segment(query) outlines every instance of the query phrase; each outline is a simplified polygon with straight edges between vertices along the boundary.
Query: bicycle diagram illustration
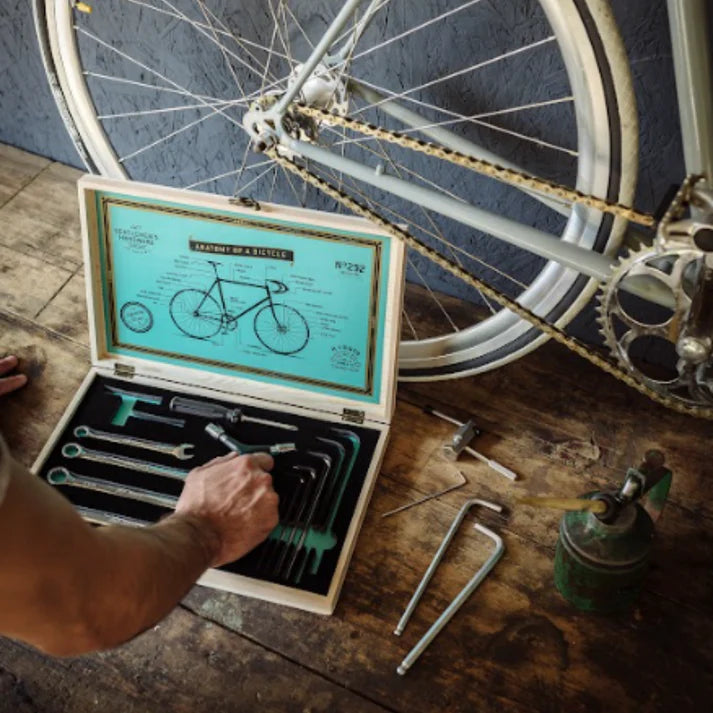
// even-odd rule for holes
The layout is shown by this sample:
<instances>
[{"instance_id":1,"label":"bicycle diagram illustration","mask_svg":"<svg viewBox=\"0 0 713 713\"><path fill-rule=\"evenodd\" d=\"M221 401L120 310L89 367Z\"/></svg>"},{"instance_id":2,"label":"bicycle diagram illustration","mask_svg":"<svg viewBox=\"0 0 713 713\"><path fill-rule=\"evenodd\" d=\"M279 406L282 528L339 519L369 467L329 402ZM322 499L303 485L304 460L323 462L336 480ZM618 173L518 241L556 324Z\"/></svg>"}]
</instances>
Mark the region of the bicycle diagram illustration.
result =
<instances>
[{"instance_id":1,"label":"bicycle diagram illustration","mask_svg":"<svg viewBox=\"0 0 713 713\"><path fill-rule=\"evenodd\" d=\"M176 327L189 337L206 340L221 332L225 333L236 328L240 320L247 314L256 310L252 325L256 337L263 346L273 353L290 356L299 352L307 345L310 335L308 323L300 312L287 304L274 301L273 296L286 294L290 290L282 281L267 279L262 283L222 278L219 273L220 262L208 261L216 275L208 290L193 288L182 289L175 293L170 302L169 313ZM231 314L227 307L224 285L234 285L259 291L260 296L247 308L236 314Z\"/></svg>"}]
</instances>

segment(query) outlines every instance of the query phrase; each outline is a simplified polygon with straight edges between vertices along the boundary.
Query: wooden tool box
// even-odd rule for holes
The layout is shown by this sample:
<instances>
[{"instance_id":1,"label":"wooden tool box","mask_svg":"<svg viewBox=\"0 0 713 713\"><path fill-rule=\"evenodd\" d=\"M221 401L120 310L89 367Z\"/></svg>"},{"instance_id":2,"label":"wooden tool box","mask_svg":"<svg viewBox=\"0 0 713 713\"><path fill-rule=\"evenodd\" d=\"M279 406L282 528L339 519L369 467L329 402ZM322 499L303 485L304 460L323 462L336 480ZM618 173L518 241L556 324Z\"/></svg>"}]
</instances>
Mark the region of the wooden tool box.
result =
<instances>
[{"instance_id":1,"label":"wooden tool box","mask_svg":"<svg viewBox=\"0 0 713 713\"><path fill-rule=\"evenodd\" d=\"M322 613L332 613L382 460L394 407L396 365L403 286L403 245L361 219L270 205L238 209L225 198L200 193L85 176L79 183L92 360L89 373L32 468L55 486L92 522L146 525L169 513L189 469L227 451L226 440L243 450L272 446L275 453L274 484L280 496L280 522L267 541L240 560L205 573L199 583Z\"/></svg>"}]
</instances>

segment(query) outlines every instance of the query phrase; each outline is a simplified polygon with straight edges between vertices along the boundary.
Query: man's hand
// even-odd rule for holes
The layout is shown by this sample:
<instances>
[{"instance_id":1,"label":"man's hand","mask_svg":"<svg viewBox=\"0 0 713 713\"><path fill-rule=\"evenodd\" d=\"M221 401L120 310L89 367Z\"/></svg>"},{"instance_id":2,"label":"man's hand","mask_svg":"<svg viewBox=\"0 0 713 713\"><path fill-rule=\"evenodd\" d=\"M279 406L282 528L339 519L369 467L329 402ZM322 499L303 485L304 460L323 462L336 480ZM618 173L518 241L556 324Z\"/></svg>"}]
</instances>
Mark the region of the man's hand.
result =
<instances>
[{"instance_id":1,"label":"man's hand","mask_svg":"<svg viewBox=\"0 0 713 713\"><path fill-rule=\"evenodd\" d=\"M188 516L203 531L214 552L213 567L235 560L243 556L263 541L278 523L278 496L272 486L272 476L266 471L271 470L274 464L273 458L267 452L240 456L233 453L211 461L191 471L187 477L184 489L178 501L175 511L178 516Z\"/></svg>"},{"instance_id":2,"label":"man's hand","mask_svg":"<svg viewBox=\"0 0 713 713\"><path fill-rule=\"evenodd\" d=\"M27 377L23 374L17 374L10 376L3 376L15 368L19 362L16 356L11 355L0 359L0 396L9 393L22 387L27 383Z\"/></svg>"}]
</instances>

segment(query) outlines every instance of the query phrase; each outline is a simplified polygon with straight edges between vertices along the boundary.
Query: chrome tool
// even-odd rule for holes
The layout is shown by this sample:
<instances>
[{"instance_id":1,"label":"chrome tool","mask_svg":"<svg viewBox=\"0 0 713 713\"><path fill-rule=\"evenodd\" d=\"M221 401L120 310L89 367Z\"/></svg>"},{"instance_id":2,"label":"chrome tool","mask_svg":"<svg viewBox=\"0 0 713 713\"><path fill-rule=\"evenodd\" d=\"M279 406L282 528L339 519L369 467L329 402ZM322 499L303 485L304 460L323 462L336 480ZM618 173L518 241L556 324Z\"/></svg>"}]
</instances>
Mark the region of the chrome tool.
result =
<instances>
[{"instance_id":1,"label":"chrome tool","mask_svg":"<svg viewBox=\"0 0 713 713\"><path fill-rule=\"evenodd\" d=\"M399 675L404 675L411 667L431 642L445 626L481 583L504 553L504 544L500 536L479 523L475 523L474 528L495 542L495 549L484 564L458 594L404 659L396 670ZM466 502L459 512L444 539L394 633L398 635L402 632L405 625L455 533L470 508L474 505L479 504L500 511L500 506L477 499L471 499Z\"/></svg>"},{"instance_id":2,"label":"chrome tool","mask_svg":"<svg viewBox=\"0 0 713 713\"><path fill-rule=\"evenodd\" d=\"M172 496L159 493L141 488L137 488L109 481L76 474L63 467L54 467L47 473L47 479L50 484L75 487L123 498L129 499L166 508L175 509L177 498Z\"/></svg>"},{"instance_id":3,"label":"chrome tool","mask_svg":"<svg viewBox=\"0 0 713 713\"><path fill-rule=\"evenodd\" d=\"M236 424L242 422L247 422L294 431L299 430L297 426L276 421L249 416L240 408L229 409L223 405L181 397L173 397L169 404L169 409L182 414L196 416L210 419L225 420L230 423Z\"/></svg>"},{"instance_id":4,"label":"chrome tool","mask_svg":"<svg viewBox=\"0 0 713 713\"><path fill-rule=\"evenodd\" d=\"M449 443L443 445L444 455L450 460L456 461L461 452L466 452L482 462L496 472L513 481L517 480L517 474L508 468L472 448L469 444L480 432L471 419L464 423L428 406L423 409L425 413L432 415L445 421L456 425L458 429Z\"/></svg>"},{"instance_id":5,"label":"chrome tool","mask_svg":"<svg viewBox=\"0 0 713 713\"><path fill-rule=\"evenodd\" d=\"M240 454L260 452L266 452L272 455L279 455L296 451L297 449L295 443L281 443L269 445L253 445L242 443L228 434L222 426L214 423L208 423L205 428L206 433L223 444L230 450Z\"/></svg>"},{"instance_id":6,"label":"chrome tool","mask_svg":"<svg viewBox=\"0 0 713 713\"><path fill-rule=\"evenodd\" d=\"M430 494L411 502L384 513L380 516L383 518L393 515L411 508L415 506L436 498L463 487L467 484L467 477L460 471L456 471L461 479L458 483L436 492Z\"/></svg>"},{"instance_id":7,"label":"chrome tool","mask_svg":"<svg viewBox=\"0 0 713 713\"><path fill-rule=\"evenodd\" d=\"M140 438L124 434L119 434L107 432L91 428L85 425L80 425L74 429L74 435L78 438L89 438L148 450L172 456L180 460L188 460L195 456L186 452L189 450L195 448L194 444L188 443L175 444L163 443L147 439Z\"/></svg>"},{"instance_id":8,"label":"chrome tool","mask_svg":"<svg viewBox=\"0 0 713 713\"><path fill-rule=\"evenodd\" d=\"M84 520L94 524L103 525L118 525L132 527L145 527L152 524L150 522L116 514L85 507L75 507L76 510Z\"/></svg>"},{"instance_id":9,"label":"chrome tool","mask_svg":"<svg viewBox=\"0 0 713 713\"><path fill-rule=\"evenodd\" d=\"M190 471L162 465L142 460L84 448L76 443L68 443L63 446L61 453L64 457L72 459L78 458L113 466L156 475L184 481Z\"/></svg>"}]
</instances>

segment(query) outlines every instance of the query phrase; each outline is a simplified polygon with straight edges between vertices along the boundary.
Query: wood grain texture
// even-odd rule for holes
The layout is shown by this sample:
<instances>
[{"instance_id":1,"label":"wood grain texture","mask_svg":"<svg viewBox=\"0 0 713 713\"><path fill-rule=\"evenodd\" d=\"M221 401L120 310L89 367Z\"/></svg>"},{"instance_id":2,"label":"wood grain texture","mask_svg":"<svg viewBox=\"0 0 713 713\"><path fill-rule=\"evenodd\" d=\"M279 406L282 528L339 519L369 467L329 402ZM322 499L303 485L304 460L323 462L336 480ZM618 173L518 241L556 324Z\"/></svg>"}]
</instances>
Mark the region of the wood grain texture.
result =
<instances>
[{"instance_id":1,"label":"wood grain texture","mask_svg":"<svg viewBox=\"0 0 713 713\"><path fill-rule=\"evenodd\" d=\"M48 159L28 153L7 145L0 144L0 161L2 168L0 175L0 208L25 187L50 163Z\"/></svg>"},{"instance_id":2,"label":"wood grain texture","mask_svg":"<svg viewBox=\"0 0 713 713\"><path fill-rule=\"evenodd\" d=\"M183 711L448 711L572 713L706 711L713 697L713 567L713 485L708 455L711 425L664 411L555 345L550 345L499 371L455 382L400 385L392 437L335 615L327 618L197 586L164 623L114 652L64 661L51 660L24 646L0 639L0 713L55 713ZM612 617L585 615L570 608L552 586L552 568L559 513L515 505L520 495L572 496L617 484L650 446L662 449L675 475L670 499L658 524L652 568L633 613ZM0 307L0 353L18 352L31 378L29 386L1 402L0 425L20 460L31 463L88 369L86 322L76 247L72 242L54 246L46 233L41 260L20 245L1 241L0 265L53 265L22 299L11 294ZM507 550L493 572L404 678L394 671L405 654L489 554L489 543L470 527L476 518L503 535ZM477 508L466 520L402 637L391 634L415 587L463 500L475 496L503 504L504 515ZM455 465L442 458L441 447L454 427L422 412L427 403L461 420L472 416L483 430L474 447L521 474L514 484L466 455ZM467 486L387 519L381 513L456 483L456 466L468 477ZM408 290L423 330L435 319L419 290ZM48 205L41 219L43 226L73 224L65 205L54 215ZM69 177L53 167L52 173L68 197ZM46 285L65 280L55 295ZM0 210L0 215L22 197L23 191Z\"/></svg>"}]
</instances>

